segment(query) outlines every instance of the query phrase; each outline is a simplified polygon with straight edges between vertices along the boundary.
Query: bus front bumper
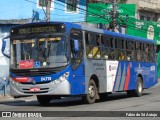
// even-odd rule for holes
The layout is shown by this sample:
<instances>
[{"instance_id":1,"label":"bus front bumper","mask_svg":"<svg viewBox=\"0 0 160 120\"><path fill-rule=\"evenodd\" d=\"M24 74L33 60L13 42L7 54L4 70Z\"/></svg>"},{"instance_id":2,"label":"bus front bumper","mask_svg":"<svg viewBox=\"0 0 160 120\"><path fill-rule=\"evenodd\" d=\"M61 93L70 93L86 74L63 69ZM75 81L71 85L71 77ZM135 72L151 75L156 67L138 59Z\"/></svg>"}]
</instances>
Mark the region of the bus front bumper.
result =
<instances>
[{"instance_id":1,"label":"bus front bumper","mask_svg":"<svg viewBox=\"0 0 160 120\"><path fill-rule=\"evenodd\" d=\"M16 82L13 80L11 80L10 85L10 92L11 96L16 97L24 96L39 95L70 95L71 93L70 83L66 80L62 82L56 84L52 84L52 82L43 84L34 84L36 85L30 84L23 84Z\"/></svg>"}]
</instances>

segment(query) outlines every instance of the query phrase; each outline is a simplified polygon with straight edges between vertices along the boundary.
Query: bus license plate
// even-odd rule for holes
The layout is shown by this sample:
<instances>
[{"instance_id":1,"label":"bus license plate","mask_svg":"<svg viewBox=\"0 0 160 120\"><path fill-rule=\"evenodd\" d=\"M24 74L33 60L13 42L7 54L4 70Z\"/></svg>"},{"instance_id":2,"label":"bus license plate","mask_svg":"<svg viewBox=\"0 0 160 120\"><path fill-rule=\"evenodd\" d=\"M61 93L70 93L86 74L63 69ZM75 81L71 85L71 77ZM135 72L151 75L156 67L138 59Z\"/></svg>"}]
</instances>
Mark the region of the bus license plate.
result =
<instances>
[{"instance_id":1,"label":"bus license plate","mask_svg":"<svg viewBox=\"0 0 160 120\"><path fill-rule=\"evenodd\" d=\"M34 87L36 88L30 88L30 90L31 92L35 92L40 91L40 88L38 87Z\"/></svg>"}]
</instances>

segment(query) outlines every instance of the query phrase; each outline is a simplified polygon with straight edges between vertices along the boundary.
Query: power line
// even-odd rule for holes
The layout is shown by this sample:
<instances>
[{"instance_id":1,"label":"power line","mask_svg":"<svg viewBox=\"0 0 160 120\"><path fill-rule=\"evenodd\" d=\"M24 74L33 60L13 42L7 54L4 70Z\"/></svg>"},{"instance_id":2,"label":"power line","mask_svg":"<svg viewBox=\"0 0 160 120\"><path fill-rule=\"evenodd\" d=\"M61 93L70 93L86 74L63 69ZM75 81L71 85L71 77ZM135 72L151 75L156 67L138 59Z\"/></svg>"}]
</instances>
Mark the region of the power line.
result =
<instances>
[{"instance_id":1,"label":"power line","mask_svg":"<svg viewBox=\"0 0 160 120\"><path fill-rule=\"evenodd\" d=\"M142 31L146 32L147 29L142 28L144 29L138 29L139 28L136 26L128 24L128 26L134 29L137 29L139 31L140 31L144 32ZM129 17L128 19L128 23L132 23L133 24L133 21L135 25L135 20L140 21L141 23L141 21L137 19L133 19ZM94 13L90 12L91 14L96 15L100 18L105 20L107 21L109 20L104 17L105 16L98 15ZM78 13L83 15L87 13L87 10L82 8L81 7L82 13ZM159 30L157 29L155 29L155 32L158 36L159 34ZM35 4L36 4L38 3L28 0L24 0L30 2L31 2ZM96 9L99 10L100 10L100 7L91 7ZM59 9L54 7L54 9L58 9L59 10L64 11L64 9ZM79 22L87 22L85 20L83 21L76 21ZM65 3L60 0L60 2L64 3L63 7L65 4L67 3ZM59 14L50 14L53 15L58 15L61 16ZM67 20L71 20L68 18L64 19ZM130 11L128 9L124 8L125 9L128 11ZM144 26L145 27L147 27L146 23ZM67 16L72 16L70 15L64 15ZM58 3L56 2L59 0L55 1L55 3ZM142 21L145 22L149 22L147 21ZM79 7L75 7L78 8L79 10ZM75 20L77 19L75 18L74 18ZM80 18L82 17L77 17ZM82 3L84 3L83 1ZM92 22L91 20L90 22Z\"/></svg>"},{"instance_id":2,"label":"power line","mask_svg":"<svg viewBox=\"0 0 160 120\"><path fill-rule=\"evenodd\" d=\"M91 12L90 11L91 14L96 15L97 15L97 17L101 18L108 21L109 20L104 18L104 17ZM133 28L139 28L135 26L127 25L130 26ZM85 12L87 12L86 9L84 9L80 8ZM67 3L62 2L64 1L59 0L61 2L65 4ZM29 1L35 4L38 4L32 1ZM61 9L60 9L58 10L65 11ZM58 3L60 5L63 5L59 3ZM30 0L26 0L28 1ZM67 20L66 18L65 20ZM137 20L136 18L135 20ZM79 22L78 20L77 22ZM83 22L85 22L84 20ZM133 20L132 22L134 22ZM143 29L145 30L147 29ZM57 3L56 1L55 2ZM79 7L78 6L78 8L79 8ZM55 8L54 7L54 9L55 9ZM52 14L51 13L51 15L52 15ZM54 13L54 15L55 15L55 14ZM129 19L130 19L130 18L129 17ZM129 22L130 22L130 21L129 20ZM140 30L139 29L139 31L140 31ZM142 30L141 29L141 31L142 31ZM147 31L145 31L145 32L146 32ZM158 32L157 31L157 33L158 33ZM57 1L58 1L58 0L57 0Z\"/></svg>"},{"instance_id":3,"label":"power line","mask_svg":"<svg viewBox=\"0 0 160 120\"><path fill-rule=\"evenodd\" d=\"M29 0L27 0L25 1L31 2L36 4L38 4L34 2ZM59 9L60 10L64 11L65 10ZM126 9L126 10L130 11L127 9ZM83 3L85 2L80 2ZM42 10L44 11L44 9ZM55 13L54 15L56 15ZM65 16L67 16L66 14ZM105 19L104 17L103 19ZM59 0L57 0L57 1L58 1ZM97 8L96 7L96 9L97 9ZM45 13L46 12L44 12L44 13ZM58 15L58 14L57 13L57 15ZM64 15L63 14L63 16L64 16ZM70 16L70 15L69 14L69 16ZM129 19L130 19L130 18L129 17Z\"/></svg>"},{"instance_id":4,"label":"power line","mask_svg":"<svg viewBox=\"0 0 160 120\"><path fill-rule=\"evenodd\" d=\"M127 26L131 26L133 28L139 28L134 26L129 25ZM58 0L60 1L62 0ZM104 18L103 17L103 19L104 19ZM144 28L144 30L145 30L145 29Z\"/></svg>"},{"instance_id":5,"label":"power line","mask_svg":"<svg viewBox=\"0 0 160 120\"><path fill-rule=\"evenodd\" d=\"M96 15L101 18L106 20L107 19L103 18L104 17L93 13L91 14ZM37 3L29 0L24 0L30 2L34 4L38 4ZM86 9L83 9L79 7L76 8L83 10L81 11L86 12ZM55 9L63 11L65 10L54 8ZM62 4L58 3L55 1L56 3L62 6ZM64 2L60 1L61 2L65 4ZM69 5L71 5L70 3ZM51 8L53 8L52 6ZM53 2L53 1L52 0L52 2ZM90 11L90 13L91 13L91 12ZM80 14L81 14L81 13L80 12ZM52 14L51 13L51 15L52 15Z\"/></svg>"},{"instance_id":6,"label":"power line","mask_svg":"<svg viewBox=\"0 0 160 120\"><path fill-rule=\"evenodd\" d=\"M65 10L53 7L49 7L51 8L62 11L63 11ZM30 2L34 4L38 4L37 5L39 4L30 0L24 0ZM71 16L69 15L67 15L67 16ZM80 14L82 14L81 12ZM42 6L41 5L41 7L42 7ZM52 14L51 13L51 15L52 15ZM53 15L54 15L54 14L53 13ZM64 15L63 14L63 16L64 16ZM66 15L65 15L65 16L66 16Z\"/></svg>"}]
</instances>

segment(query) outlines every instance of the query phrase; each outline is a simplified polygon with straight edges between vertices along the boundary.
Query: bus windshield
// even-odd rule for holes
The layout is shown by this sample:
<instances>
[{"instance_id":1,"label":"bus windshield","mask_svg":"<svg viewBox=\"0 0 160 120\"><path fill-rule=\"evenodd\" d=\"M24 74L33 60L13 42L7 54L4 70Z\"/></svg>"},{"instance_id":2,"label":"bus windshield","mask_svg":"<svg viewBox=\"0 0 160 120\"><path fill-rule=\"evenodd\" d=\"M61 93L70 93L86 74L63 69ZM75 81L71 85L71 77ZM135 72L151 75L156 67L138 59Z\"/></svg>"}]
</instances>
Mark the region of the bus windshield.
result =
<instances>
[{"instance_id":1,"label":"bus windshield","mask_svg":"<svg viewBox=\"0 0 160 120\"><path fill-rule=\"evenodd\" d=\"M67 44L66 37L60 36L55 36L51 37L41 36L42 37L38 37L32 38L28 37L17 39L12 39L11 48L11 52L13 53L11 59L11 68L16 69L26 69L39 68L43 68L58 67L67 65L68 61L67 52Z\"/></svg>"}]
</instances>

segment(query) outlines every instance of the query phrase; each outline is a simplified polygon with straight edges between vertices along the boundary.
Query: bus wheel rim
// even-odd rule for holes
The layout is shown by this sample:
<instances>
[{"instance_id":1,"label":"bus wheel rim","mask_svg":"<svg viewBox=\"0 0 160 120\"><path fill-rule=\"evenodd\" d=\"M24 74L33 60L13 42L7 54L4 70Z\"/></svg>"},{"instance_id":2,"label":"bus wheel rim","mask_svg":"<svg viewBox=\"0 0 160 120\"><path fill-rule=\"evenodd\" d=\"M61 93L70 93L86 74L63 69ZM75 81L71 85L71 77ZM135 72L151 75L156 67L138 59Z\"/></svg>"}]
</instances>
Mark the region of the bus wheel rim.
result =
<instances>
[{"instance_id":1,"label":"bus wheel rim","mask_svg":"<svg viewBox=\"0 0 160 120\"><path fill-rule=\"evenodd\" d=\"M90 86L89 89L89 96L90 98L94 98L95 94L95 90L94 86Z\"/></svg>"},{"instance_id":2,"label":"bus wheel rim","mask_svg":"<svg viewBox=\"0 0 160 120\"><path fill-rule=\"evenodd\" d=\"M142 85L140 84L139 83L138 88L139 93L143 92L142 91Z\"/></svg>"}]
</instances>

